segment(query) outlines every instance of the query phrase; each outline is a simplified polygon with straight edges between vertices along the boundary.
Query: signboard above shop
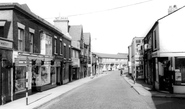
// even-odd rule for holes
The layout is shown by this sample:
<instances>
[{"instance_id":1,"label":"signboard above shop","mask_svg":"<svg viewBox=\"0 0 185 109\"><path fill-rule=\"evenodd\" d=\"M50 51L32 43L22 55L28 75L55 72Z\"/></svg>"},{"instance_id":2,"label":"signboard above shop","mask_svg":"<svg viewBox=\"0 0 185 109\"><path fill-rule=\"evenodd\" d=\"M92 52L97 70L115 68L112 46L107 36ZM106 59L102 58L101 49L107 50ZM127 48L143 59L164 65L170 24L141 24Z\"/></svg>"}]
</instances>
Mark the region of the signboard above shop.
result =
<instances>
[{"instance_id":1,"label":"signboard above shop","mask_svg":"<svg viewBox=\"0 0 185 109\"><path fill-rule=\"evenodd\" d=\"M3 47L12 49L12 42L1 40L0 41L0 47Z\"/></svg>"}]
</instances>

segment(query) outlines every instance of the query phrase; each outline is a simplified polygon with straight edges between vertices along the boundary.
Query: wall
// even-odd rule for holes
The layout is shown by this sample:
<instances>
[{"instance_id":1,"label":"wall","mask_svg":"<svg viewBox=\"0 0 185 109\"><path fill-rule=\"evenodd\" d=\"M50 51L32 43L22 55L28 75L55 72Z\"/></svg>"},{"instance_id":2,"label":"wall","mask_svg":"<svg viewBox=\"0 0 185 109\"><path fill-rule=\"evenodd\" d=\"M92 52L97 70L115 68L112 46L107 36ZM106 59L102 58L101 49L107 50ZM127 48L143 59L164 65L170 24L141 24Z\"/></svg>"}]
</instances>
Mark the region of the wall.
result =
<instances>
[{"instance_id":1,"label":"wall","mask_svg":"<svg viewBox=\"0 0 185 109\"><path fill-rule=\"evenodd\" d=\"M185 20L184 20L185 18L184 13L185 15L185 10L183 7L182 9L166 17L159 21L159 40L160 52L185 52L185 46L184 48L185 44L184 42L185 40L185 31L184 33L185 27Z\"/></svg>"}]
</instances>

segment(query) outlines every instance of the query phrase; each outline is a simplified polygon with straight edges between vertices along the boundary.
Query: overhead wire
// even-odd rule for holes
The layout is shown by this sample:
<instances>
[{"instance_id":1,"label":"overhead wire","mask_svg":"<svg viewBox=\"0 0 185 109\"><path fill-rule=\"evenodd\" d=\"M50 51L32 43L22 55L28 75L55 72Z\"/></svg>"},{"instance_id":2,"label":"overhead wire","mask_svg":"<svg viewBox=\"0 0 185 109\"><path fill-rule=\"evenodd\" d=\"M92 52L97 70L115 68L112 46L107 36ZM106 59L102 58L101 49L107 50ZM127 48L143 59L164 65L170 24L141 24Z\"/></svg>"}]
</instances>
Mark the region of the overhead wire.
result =
<instances>
[{"instance_id":1,"label":"overhead wire","mask_svg":"<svg viewBox=\"0 0 185 109\"><path fill-rule=\"evenodd\" d=\"M117 7L103 10L90 12L79 14L68 15L67 17L81 16L84 15L93 14L102 12L111 11L119 9L128 7L141 4L152 1L154 0L146 0L148 1L144 1L131 4Z\"/></svg>"}]
</instances>

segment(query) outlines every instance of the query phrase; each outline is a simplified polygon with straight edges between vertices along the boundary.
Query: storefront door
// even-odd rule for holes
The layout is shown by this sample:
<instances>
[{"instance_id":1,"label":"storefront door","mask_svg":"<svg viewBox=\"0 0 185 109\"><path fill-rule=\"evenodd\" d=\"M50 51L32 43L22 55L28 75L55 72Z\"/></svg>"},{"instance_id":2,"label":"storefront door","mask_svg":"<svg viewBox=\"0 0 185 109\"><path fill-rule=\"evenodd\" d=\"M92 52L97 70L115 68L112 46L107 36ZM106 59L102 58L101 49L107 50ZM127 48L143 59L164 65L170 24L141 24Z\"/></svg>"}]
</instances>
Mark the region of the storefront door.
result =
<instances>
[{"instance_id":1,"label":"storefront door","mask_svg":"<svg viewBox=\"0 0 185 109\"><path fill-rule=\"evenodd\" d=\"M6 103L7 102L11 100L11 91L10 93L11 89L11 83L10 85L11 81L10 68L7 68L7 65L12 62L9 61L12 60L7 58L10 56L5 54L9 53L3 50L0 50L0 103L1 105ZM11 54L10 52L9 54Z\"/></svg>"}]
</instances>

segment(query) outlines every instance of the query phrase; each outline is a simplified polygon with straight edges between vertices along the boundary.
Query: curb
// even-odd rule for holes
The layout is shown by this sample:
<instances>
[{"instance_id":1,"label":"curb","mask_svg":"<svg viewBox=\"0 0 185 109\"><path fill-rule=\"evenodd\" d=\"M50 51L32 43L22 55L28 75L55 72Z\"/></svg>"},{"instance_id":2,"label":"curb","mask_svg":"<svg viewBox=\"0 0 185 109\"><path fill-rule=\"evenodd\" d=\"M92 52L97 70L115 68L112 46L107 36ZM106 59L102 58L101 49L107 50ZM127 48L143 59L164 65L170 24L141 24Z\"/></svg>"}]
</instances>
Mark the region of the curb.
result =
<instances>
[{"instance_id":1,"label":"curb","mask_svg":"<svg viewBox=\"0 0 185 109\"><path fill-rule=\"evenodd\" d=\"M87 81L82 84L75 87L63 93L62 93L56 97L51 99L50 100L43 103L37 106L33 107L33 109L37 109L41 108L47 104L51 102L55 102L60 99L60 97L69 92L75 89L80 87L85 84L90 82L101 77L105 76L105 74L100 74L102 75L98 75L96 78L96 76L88 77L87 78L91 79Z\"/></svg>"},{"instance_id":2,"label":"curb","mask_svg":"<svg viewBox=\"0 0 185 109\"><path fill-rule=\"evenodd\" d=\"M131 83L130 82L128 79L130 79L128 77L124 76L124 78L127 82L128 83L130 84L131 88L133 88L139 95L148 96L159 98L180 98L185 99L185 94L181 95L183 94L174 94L162 93L157 91L153 91L153 92L148 90L142 86L135 86ZM143 93L142 92L142 91L137 89L137 87L139 87L145 90L147 91ZM146 93L149 92L148 94Z\"/></svg>"}]
</instances>

